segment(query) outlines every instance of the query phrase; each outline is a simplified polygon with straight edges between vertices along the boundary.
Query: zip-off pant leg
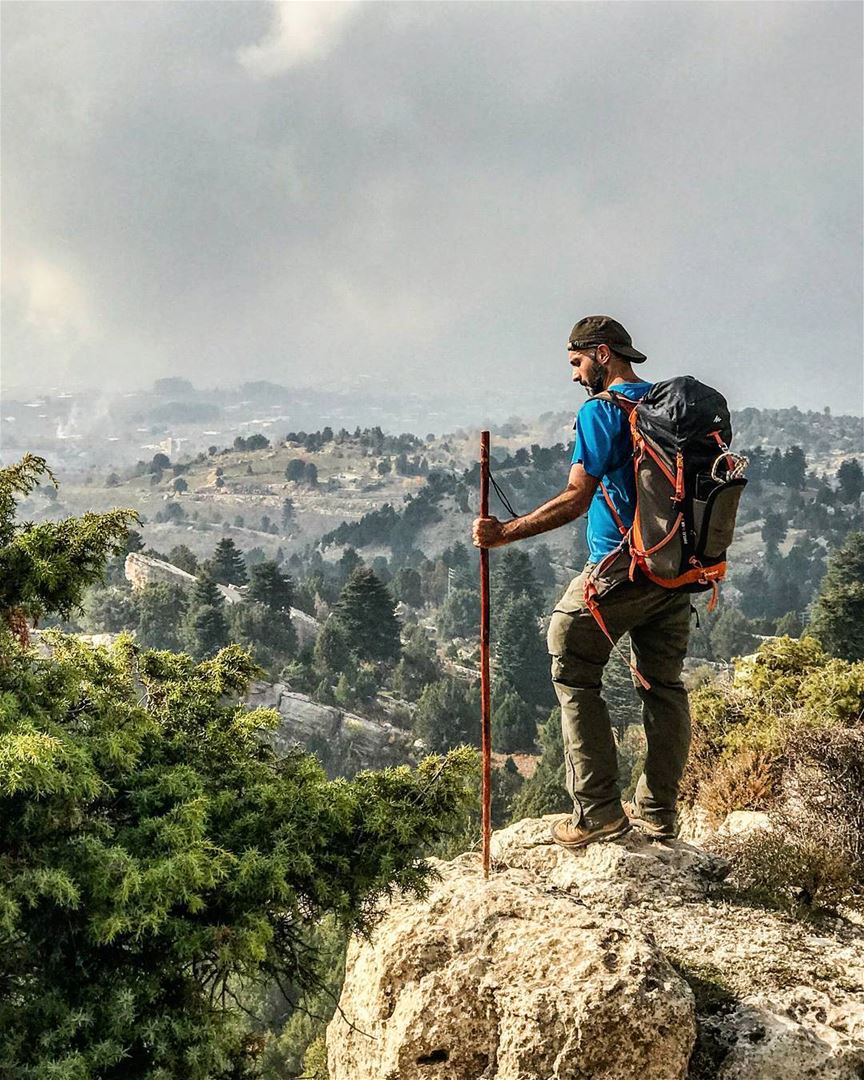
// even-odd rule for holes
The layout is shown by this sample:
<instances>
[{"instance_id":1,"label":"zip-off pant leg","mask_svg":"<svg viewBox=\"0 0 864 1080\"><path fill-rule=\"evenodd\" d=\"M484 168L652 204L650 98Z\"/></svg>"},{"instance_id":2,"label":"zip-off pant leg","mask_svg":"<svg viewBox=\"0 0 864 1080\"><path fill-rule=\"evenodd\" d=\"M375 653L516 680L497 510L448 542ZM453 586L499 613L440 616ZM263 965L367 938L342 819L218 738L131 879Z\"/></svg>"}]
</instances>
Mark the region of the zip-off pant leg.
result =
<instances>
[{"instance_id":1,"label":"zip-off pant leg","mask_svg":"<svg viewBox=\"0 0 864 1080\"><path fill-rule=\"evenodd\" d=\"M615 641L630 630L642 674L652 685L651 691L642 691L649 752L643 789L645 812L674 811L677 790L689 747L689 707L680 677L689 633L689 597L644 581L599 580L598 606L611 636ZM552 660L552 682L560 704L567 790L574 800L574 818L592 828L619 818L623 812L620 801L617 754L608 709L602 695L602 673L613 647L584 603L585 570L569 586L553 612L546 641Z\"/></svg>"}]
</instances>

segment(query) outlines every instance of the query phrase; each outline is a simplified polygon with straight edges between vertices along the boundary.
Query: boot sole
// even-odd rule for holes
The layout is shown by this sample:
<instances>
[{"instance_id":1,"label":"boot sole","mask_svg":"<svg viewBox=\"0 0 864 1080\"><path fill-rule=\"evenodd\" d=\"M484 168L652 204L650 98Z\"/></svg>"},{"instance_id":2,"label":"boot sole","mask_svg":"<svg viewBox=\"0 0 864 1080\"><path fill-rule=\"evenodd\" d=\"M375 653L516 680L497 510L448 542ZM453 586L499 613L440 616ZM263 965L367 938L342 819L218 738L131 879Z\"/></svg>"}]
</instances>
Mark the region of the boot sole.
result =
<instances>
[{"instance_id":1,"label":"boot sole","mask_svg":"<svg viewBox=\"0 0 864 1080\"><path fill-rule=\"evenodd\" d=\"M551 840L559 846L567 850L576 850L590 845L594 843L601 843L619 838L629 832L632 824L628 821L615 831L592 835L580 841L574 842L565 842L560 840L553 835Z\"/></svg>"},{"instance_id":2,"label":"boot sole","mask_svg":"<svg viewBox=\"0 0 864 1080\"><path fill-rule=\"evenodd\" d=\"M675 840L677 837L677 833L662 829L658 829L642 819L631 817L629 822L650 839L661 841Z\"/></svg>"}]
</instances>

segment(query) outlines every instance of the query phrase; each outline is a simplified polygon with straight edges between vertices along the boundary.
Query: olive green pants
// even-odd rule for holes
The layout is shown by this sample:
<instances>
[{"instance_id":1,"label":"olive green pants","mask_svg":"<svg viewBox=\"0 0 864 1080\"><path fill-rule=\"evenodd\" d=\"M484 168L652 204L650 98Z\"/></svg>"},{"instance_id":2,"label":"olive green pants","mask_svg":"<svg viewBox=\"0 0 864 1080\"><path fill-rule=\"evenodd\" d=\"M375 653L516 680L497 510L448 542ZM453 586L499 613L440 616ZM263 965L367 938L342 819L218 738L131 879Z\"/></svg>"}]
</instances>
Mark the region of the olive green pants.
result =
<instances>
[{"instance_id":1,"label":"olive green pants","mask_svg":"<svg viewBox=\"0 0 864 1080\"><path fill-rule=\"evenodd\" d=\"M643 580L630 581L623 566L596 581L598 607L613 640L630 633L632 659L652 689L646 690L637 683L647 744L647 755L634 800L640 814L662 823L674 821L678 789L691 741L688 695L680 679L689 636L690 597ZM594 566L590 564L572 581L553 612L546 641L552 660L552 682L560 703L567 789L574 802L574 820L592 829L622 816L616 747L607 706L602 695L602 674L613 647L584 603L584 582Z\"/></svg>"}]
</instances>

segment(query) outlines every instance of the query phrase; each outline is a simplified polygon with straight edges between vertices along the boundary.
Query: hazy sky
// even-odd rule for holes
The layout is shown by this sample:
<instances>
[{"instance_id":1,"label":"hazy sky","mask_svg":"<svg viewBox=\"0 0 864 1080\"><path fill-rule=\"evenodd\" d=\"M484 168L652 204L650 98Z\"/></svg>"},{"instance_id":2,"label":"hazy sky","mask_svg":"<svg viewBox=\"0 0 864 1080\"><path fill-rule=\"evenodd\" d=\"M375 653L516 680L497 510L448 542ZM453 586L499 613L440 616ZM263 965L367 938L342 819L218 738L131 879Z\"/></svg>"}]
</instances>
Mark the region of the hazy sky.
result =
<instances>
[{"instance_id":1,"label":"hazy sky","mask_svg":"<svg viewBox=\"0 0 864 1080\"><path fill-rule=\"evenodd\" d=\"M534 411L565 408L585 396L568 384L565 344L574 319L597 311L619 317L648 356L647 377L692 373L725 391L732 404L862 411L862 6L857 3L468 3L6 2L2 4L3 379L7 389L81 383L126 389L174 373L205 385L265 377L291 385L356 386L361 375L389 390L447 392L463 401L505 397Z\"/></svg>"}]
</instances>

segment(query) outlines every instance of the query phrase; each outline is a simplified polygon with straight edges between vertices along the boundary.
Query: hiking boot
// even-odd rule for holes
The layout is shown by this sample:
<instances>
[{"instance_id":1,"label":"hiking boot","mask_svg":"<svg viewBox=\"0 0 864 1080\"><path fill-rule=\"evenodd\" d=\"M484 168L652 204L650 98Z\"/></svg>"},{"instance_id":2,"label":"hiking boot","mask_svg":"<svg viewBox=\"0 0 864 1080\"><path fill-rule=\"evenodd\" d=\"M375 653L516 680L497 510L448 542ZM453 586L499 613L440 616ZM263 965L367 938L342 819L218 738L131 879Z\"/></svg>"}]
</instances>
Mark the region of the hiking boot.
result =
<instances>
[{"instance_id":1,"label":"hiking boot","mask_svg":"<svg viewBox=\"0 0 864 1080\"><path fill-rule=\"evenodd\" d=\"M674 840L677 836L678 831L674 813L671 818L662 819L656 816L644 814L636 804L625 804L625 808L631 824L635 826L650 839L659 841Z\"/></svg>"},{"instance_id":2,"label":"hiking boot","mask_svg":"<svg viewBox=\"0 0 864 1080\"><path fill-rule=\"evenodd\" d=\"M611 822L591 828L580 825L574 825L572 814L554 822L551 829L551 836L554 842L567 849L574 849L582 847L594 842L600 842L610 840L624 835L630 828L630 822L626 815Z\"/></svg>"}]
</instances>

